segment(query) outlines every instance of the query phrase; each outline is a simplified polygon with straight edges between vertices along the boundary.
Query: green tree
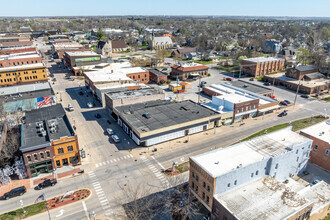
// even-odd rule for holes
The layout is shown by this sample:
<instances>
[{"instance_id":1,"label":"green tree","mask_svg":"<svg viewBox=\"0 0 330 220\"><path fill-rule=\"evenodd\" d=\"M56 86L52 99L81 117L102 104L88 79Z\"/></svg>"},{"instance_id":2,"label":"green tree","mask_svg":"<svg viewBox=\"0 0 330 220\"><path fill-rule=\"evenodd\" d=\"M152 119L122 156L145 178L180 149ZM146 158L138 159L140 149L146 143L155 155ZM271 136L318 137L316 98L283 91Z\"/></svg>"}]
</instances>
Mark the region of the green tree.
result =
<instances>
[{"instance_id":1,"label":"green tree","mask_svg":"<svg viewBox=\"0 0 330 220\"><path fill-rule=\"evenodd\" d=\"M299 48L298 49L299 53L298 57L297 57L299 61L301 61L303 65L306 65L310 55L310 53L308 49L301 47Z\"/></svg>"},{"instance_id":2,"label":"green tree","mask_svg":"<svg viewBox=\"0 0 330 220\"><path fill-rule=\"evenodd\" d=\"M329 41L330 39L330 29L329 29L325 27L323 27L320 32L320 35L322 36L320 36L322 40L327 41Z\"/></svg>"},{"instance_id":3,"label":"green tree","mask_svg":"<svg viewBox=\"0 0 330 220\"><path fill-rule=\"evenodd\" d=\"M100 28L99 28L97 33L97 37L99 41L102 40L106 39L105 38L105 36L103 30Z\"/></svg>"}]
</instances>

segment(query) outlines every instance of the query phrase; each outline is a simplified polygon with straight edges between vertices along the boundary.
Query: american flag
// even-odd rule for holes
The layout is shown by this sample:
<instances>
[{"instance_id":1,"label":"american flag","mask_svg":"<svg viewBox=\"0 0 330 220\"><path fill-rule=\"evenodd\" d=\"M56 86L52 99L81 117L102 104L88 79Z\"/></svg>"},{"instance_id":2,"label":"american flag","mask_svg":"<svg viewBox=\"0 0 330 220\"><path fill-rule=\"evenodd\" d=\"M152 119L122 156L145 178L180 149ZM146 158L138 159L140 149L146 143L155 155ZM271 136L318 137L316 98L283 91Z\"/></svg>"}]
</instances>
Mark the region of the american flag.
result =
<instances>
[{"instance_id":1,"label":"american flag","mask_svg":"<svg viewBox=\"0 0 330 220\"><path fill-rule=\"evenodd\" d=\"M37 104L38 108L40 108L45 107L50 105L55 104L55 101L53 97L51 96L43 96L45 97L41 97L37 98Z\"/></svg>"},{"instance_id":2,"label":"american flag","mask_svg":"<svg viewBox=\"0 0 330 220\"><path fill-rule=\"evenodd\" d=\"M40 201L45 201L45 198L43 194L39 196L35 201L35 203L42 202Z\"/></svg>"}]
</instances>

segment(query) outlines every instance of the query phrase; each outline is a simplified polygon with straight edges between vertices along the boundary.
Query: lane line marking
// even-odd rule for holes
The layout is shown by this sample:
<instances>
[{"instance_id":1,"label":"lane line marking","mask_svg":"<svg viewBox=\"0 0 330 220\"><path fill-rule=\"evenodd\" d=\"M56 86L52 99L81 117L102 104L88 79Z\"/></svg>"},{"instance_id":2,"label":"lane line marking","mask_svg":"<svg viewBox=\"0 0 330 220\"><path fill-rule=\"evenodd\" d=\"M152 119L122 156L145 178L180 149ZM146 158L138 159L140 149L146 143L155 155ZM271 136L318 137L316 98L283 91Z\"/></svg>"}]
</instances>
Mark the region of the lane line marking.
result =
<instances>
[{"instance_id":1,"label":"lane line marking","mask_svg":"<svg viewBox=\"0 0 330 220\"><path fill-rule=\"evenodd\" d=\"M152 157L151 155L152 159L154 159L161 168L165 170L165 166L164 168L160 163L160 161L159 163L157 159L156 161L156 159L153 155Z\"/></svg>"},{"instance_id":2,"label":"lane line marking","mask_svg":"<svg viewBox=\"0 0 330 220\"><path fill-rule=\"evenodd\" d=\"M85 201L82 201L82 205L85 212L86 217L88 218L86 219L90 219L87 207Z\"/></svg>"}]
</instances>

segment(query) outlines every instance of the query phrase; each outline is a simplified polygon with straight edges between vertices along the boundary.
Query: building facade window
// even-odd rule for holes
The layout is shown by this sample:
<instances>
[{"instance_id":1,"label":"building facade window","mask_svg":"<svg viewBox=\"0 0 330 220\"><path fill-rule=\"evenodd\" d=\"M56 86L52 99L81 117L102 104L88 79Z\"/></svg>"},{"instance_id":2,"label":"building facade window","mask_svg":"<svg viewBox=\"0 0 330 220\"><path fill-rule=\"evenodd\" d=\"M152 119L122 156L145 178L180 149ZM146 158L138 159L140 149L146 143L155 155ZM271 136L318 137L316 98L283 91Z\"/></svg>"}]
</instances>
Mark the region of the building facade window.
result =
<instances>
[{"instance_id":1,"label":"building facade window","mask_svg":"<svg viewBox=\"0 0 330 220\"><path fill-rule=\"evenodd\" d=\"M278 169L278 162L275 166L275 169Z\"/></svg>"},{"instance_id":2,"label":"building facade window","mask_svg":"<svg viewBox=\"0 0 330 220\"><path fill-rule=\"evenodd\" d=\"M255 173L251 173L251 178L253 178L254 174Z\"/></svg>"},{"instance_id":3,"label":"building facade window","mask_svg":"<svg viewBox=\"0 0 330 220\"><path fill-rule=\"evenodd\" d=\"M255 174L256 175L260 174L259 173L258 169Z\"/></svg>"},{"instance_id":4,"label":"building facade window","mask_svg":"<svg viewBox=\"0 0 330 220\"><path fill-rule=\"evenodd\" d=\"M203 191L202 195L202 199L205 200L205 193Z\"/></svg>"},{"instance_id":5,"label":"building facade window","mask_svg":"<svg viewBox=\"0 0 330 220\"><path fill-rule=\"evenodd\" d=\"M32 155L34 156L34 159L35 161L38 160L37 154Z\"/></svg>"},{"instance_id":6,"label":"building facade window","mask_svg":"<svg viewBox=\"0 0 330 220\"><path fill-rule=\"evenodd\" d=\"M73 150L73 146L68 146L67 148L68 152L72 152Z\"/></svg>"},{"instance_id":7,"label":"building facade window","mask_svg":"<svg viewBox=\"0 0 330 220\"><path fill-rule=\"evenodd\" d=\"M196 185L195 191L198 193L198 186Z\"/></svg>"},{"instance_id":8,"label":"building facade window","mask_svg":"<svg viewBox=\"0 0 330 220\"><path fill-rule=\"evenodd\" d=\"M27 161L29 162L33 161L31 159L31 156L29 154L27 157Z\"/></svg>"},{"instance_id":9,"label":"building facade window","mask_svg":"<svg viewBox=\"0 0 330 220\"><path fill-rule=\"evenodd\" d=\"M318 147L318 145L315 145L314 148L315 151L317 151Z\"/></svg>"},{"instance_id":10,"label":"building facade window","mask_svg":"<svg viewBox=\"0 0 330 220\"><path fill-rule=\"evenodd\" d=\"M206 188L206 184L207 183L203 182L203 188Z\"/></svg>"},{"instance_id":11,"label":"building facade window","mask_svg":"<svg viewBox=\"0 0 330 220\"><path fill-rule=\"evenodd\" d=\"M196 181L199 182L199 177L200 176L196 175Z\"/></svg>"},{"instance_id":12,"label":"building facade window","mask_svg":"<svg viewBox=\"0 0 330 220\"><path fill-rule=\"evenodd\" d=\"M44 159L44 153L41 152L40 155L40 159Z\"/></svg>"},{"instance_id":13,"label":"building facade window","mask_svg":"<svg viewBox=\"0 0 330 220\"><path fill-rule=\"evenodd\" d=\"M237 180L235 180L234 183L234 185L237 185Z\"/></svg>"},{"instance_id":14,"label":"building facade window","mask_svg":"<svg viewBox=\"0 0 330 220\"><path fill-rule=\"evenodd\" d=\"M58 148L58 154L63 154L64 152L63 148Z\"/></svg>"},{"instance_id":15,"label":"building facade window","mask_svg":"<svg viewBox=\"0 0 330 220\"><path fill-rule=\"evenodd\" d=\"M50 156L50 151L46 151L46 157L49 158Z\"/></svg>"},{"instance_id":16,"label":"building facade window","mask_svg":"<svg viewBox=\"0 0 330 220\"><path fill-rule=\"evenodd\" d=\"M207 191L210 192L210 186L207 186Z\"/></svg>"},{"instance_id":17,"label":"building facade window","mask_svg":"<svg viewBox=\"0 0 330 220\"><path fill-rule=\"evenodd\" d=\"M195 175L193 171L192 173L192 177L195 178Z\"/></svg>"},{"instance_id":18,"label":"building facade window","mask_svg":"<svg viewBox=\"0 0 330 220\"><path fill-rule=\"evenodd\" d=\"M327 148L325 151L325 156L328 156L329 154L329 150Z\"/></svg>"},{"instance_id":19,"label":"building facade window","mask_svg":"<svg viewBox=\"0 0 330 220\"><path fill-rule=\"evenodd\" d=\"M209 196L207 196L206 199L207 205L209 202Z\"/></svg>"}]
</instances>

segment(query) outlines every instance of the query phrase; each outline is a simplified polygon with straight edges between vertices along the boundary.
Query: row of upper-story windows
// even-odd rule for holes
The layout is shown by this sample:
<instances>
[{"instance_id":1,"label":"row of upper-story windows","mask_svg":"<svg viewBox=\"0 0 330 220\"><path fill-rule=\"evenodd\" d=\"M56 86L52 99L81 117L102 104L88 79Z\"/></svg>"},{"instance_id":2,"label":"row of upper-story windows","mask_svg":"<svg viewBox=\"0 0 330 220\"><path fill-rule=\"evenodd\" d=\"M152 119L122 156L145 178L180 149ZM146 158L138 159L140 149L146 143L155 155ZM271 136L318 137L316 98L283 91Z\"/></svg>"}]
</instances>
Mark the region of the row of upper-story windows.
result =
<instances>
[{"instance_id":1,"label":"row of upper-story windows","mask_svg":"<svg viewBox=\"0 0 330 220\"><path fill-rule=\"evenodd\" d=\"M63 147L59 147L58 149L57 147L58 154L64 154L64 148ZM74 146L71 145L67 146L67 152L73 152L73 147Z\"/></svg>"},{"instance_id":2,"label":"row of upper-story windows","mask_svg":"<svg viewBox=\"0 0 330 220\"><path fill-rule=\"evenodd\" d=\"M27 155L26 158L28 162L32 162L32 158L33 156L34 161L43 160L46 158L50 158L50 151L44 151L46 152L41 152L32 154L32 156L31 155Z\"/></svg>"},{"instance_id":3,"label":"row of upper-story windows","mask_svg":"<svg viewBox=\"0 0 330 220\"><path fill-rule=\"evenodd\" d=\"M192 181L191 189L192 188L198 195L199 191L199 188L197 184L195 185L194 181ZM210 201L209 196L206 196L204 191L203 193L202 191L202 197L203 201L205 201L208 205Z\"/></svg>"},{"instance_id":4,"label":"row of upper-story windows","mask_svg":"<svg viewBox=\"0 0 330 220\"><path fill-rule=\"evenodd\" d=\"M324 154L326 156L330 155L329 154L329 149L325 149ZM318 149L318 145L315 145L314 147L314 151L317 151Z\"/></svg>"},{"instance_id":5,"label":"row of upper-story windows","mask_svg":"<svg viewBox=\"0 0 330 220\"><path fill-rule=\"evenodd\" d=\"M240 112L242 112L254 109L256 108L256 107L255 103L252 107L252 105L248 106L241 107L237 109L238 114Z\"/></svg>"},{"instance_id":6,"label":"row of upper-story windows","mask_svg":"<svg viewBox=\"0 0 330 220\"><path fill-rule=\"evenodd\" d=\"M210 186L205 183L207 182L203 181L203 188L207 190L209 193L210 191ZM198 184L199 181L199 176L197 175L192 171L192 178L194 178Z\"/></svg>"},{"instance_id":7,"label":"row of upper-story windows","mask_svg":"<svg viewBox=\"0 0 330 220\"><path fill-rule=\"evenodd\" d=\"M6 73L5 76L9 77L10 76L14 76L21 75L21 73L21 72L16 72L18 73L15 72L13 73ZM27 74L30 72L27 71L23 71L25 72L22 72L23 74ZM37 71L32 71L32 73L37 73ZM1 77L5 75L0 74L0 78ZM42 72L45 72L43 69Z\"/></svg>"}]
</instances>

